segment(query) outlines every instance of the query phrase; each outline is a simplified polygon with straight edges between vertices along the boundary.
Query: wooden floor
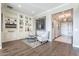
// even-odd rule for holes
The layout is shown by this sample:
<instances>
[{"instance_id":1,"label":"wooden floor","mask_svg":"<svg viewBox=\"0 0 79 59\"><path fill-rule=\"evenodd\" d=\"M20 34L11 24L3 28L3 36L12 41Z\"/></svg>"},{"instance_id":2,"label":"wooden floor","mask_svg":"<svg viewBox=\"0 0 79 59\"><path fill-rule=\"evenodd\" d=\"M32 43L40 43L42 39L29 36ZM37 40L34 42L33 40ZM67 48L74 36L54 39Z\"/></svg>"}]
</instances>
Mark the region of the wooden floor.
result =
<instances>
[{"instance_id":1,"label":"wooden floor","mask_svg":"<svg viewBox=\"0 0 79 59\"><path fill-rule=\"evenodd\" d=\"M18 41L15 41L3 43L3 49L0 50L0 55L3 56L75 56L79 55L79 49L75 49L77 48L73 49L73 47L69 44L68 44L60 42L55 41L50 43L50 42L44 44L35 48L32 48L24 43L20 40L16 40Z\"/></svg>"}]
</instances>

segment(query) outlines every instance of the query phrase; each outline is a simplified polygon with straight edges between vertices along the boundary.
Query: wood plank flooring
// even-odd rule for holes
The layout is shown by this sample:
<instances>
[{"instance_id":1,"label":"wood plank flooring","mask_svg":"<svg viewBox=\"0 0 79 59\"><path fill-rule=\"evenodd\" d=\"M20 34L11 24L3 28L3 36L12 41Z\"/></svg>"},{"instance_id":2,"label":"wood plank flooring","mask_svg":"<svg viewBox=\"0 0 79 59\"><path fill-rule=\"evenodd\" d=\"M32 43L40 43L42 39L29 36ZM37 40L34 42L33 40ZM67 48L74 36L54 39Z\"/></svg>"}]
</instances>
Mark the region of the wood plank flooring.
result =
<instances>
[{"instance_id":1,"label":"wood plank flooring","mask_svg":"<svg viewBox=\"0 0 79 59\"><path fill-rule=\"evenodd\" d=\"M69 44L64 43L56 41L52 42L49 42L35 48L31 48L31 47L27 45L23 42L21 40L17 40L15 41L3 43L3 49L0 49L0 56L78 56L79 54L79 49L75 48L75 49Z\"/></svg>"}]
</instances>

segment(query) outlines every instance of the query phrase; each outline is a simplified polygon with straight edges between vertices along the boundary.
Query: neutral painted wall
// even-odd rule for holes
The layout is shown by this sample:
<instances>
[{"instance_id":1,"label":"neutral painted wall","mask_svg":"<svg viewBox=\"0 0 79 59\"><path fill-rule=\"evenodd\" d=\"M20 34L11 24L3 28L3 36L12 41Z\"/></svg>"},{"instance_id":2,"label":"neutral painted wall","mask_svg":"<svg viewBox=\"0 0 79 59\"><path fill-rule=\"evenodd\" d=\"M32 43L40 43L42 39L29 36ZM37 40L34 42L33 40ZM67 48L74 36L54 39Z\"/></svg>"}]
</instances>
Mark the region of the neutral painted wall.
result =
<instances>
[{"instance_id":1,"label":"neutral painted wall","mask_svg":"<svg viewBox=\"0 0 79 59\"><path fill-rule=\"evenodd\" d=\"M29 36L27 35L33 35L35 33L34 30L35 32L34 27L34 21L32 17L27 15L20 12L17 12L17 11L6 8L1 9L3 10L3 27L2 38L2 42L4 42L16 40L23 39L27 37ZM27 16L29 21L29 18L32 18L30 23L31 23L32 26L31 27L32 31L28 32L25 32L25 18L23 18L23 22L24 22L22 31L19 27L20 27L19 24L19 18L20 20L19 15L23 15L24 17ZM15 29L11 28L13 29L9 29L5 28L5 22L6 16L10 16L17 19L17 28ZM11 32L12 31L14 32Z\"/></svg>"},{"instance_id":2,"label":"neutral painted wall","mask_svg":"<svg viewBox=\"0 0 79 59\"><path fill-rule=\"evenodd\" d=\"M2 48L1 37L1 2L0 5L0 50Z\"/></svg>"},{"instance_id":3,"label":"neutral painted wall","mask_svg":"<svg viewBox=\"0 0 79 59\"><path fill-rule=\"evenodd\" d=\"M74 14L73 27L73 32L74 30L73 35L73 45L74 47L78 47L79 49L79 4L75 9Z\"/></svg>"},{"instance_id":4,"label":"neutral painted wall","mask_svg":"<svg viewBox=\"0 0 79 59\"><path fill-rule=\"evenodd\" d=\"M73 46L75 47L79 47L79 4L63 4L63 5L52 9L39 14L33 17L35 17L35 18L44 16L48 17L46 18L47 22L47 27L46 25L47 28L46 29L50 31L51 35L50 33L50 39L48 40L52 41L53 37L52 34L52 30L51 23L53 19L51 21L51 15L59 12L73 8L73 15L74 13L73 20Z\"/></svg>"},{"instance_id":5,"label":"neutral painted wall","mask_svg":"<svg viewBox=\"0 0 79 59\"><path fill-rule=\"evenodd\" d=\"M73 32L72 34L72 22L65 22L61 23L61 35L70 36L72 36Z\"/></svg>"}]
</instances>

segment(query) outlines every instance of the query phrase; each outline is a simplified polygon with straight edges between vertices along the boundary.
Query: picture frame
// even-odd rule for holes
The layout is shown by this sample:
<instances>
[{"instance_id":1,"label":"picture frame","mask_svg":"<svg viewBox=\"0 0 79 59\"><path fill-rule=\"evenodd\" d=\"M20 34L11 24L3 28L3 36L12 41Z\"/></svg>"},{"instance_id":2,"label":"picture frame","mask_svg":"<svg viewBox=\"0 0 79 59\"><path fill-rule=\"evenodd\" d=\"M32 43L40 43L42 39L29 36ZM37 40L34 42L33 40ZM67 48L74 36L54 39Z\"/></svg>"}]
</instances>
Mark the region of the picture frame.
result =
<instances>
[{"instance_id":1,"label":"picture frame","mask_svg":"<svg viewBox=\"0 0 79 59\"><path fill-rule=\"evenodd\" d=\"M5 28L16 28L17 26L17 22L16 24L17 20L14 18L6 18L5 23Z\"/></svg>"},{"instance_id":2,"label":"picture frame","mask_svg":"<svg viewBox=\"0 0 79 59\"><path fill-rule=\"evenodd\" d=\"M46 16L39 18L36 20L36 30L45 30L46 24Z\"/></svg>"},{"instance_id":3,"label":"picture frame","mask_svg":"<svg viewBox=\"0 0 79 59\"><path fill-rule=\"evenodd\" d=\"M20 18L23 18L23 15L20 15Z\"/></svg>"},{"instance_id":4,"label":"picture frame","mask_svg":"<svg viewBox=\"0 0 79 59\"><path fill-rule=\"evenodd\" d=\"M25 15L25 19L28 19L27 15L26 17Z\"/></svg>"}]
</instances>

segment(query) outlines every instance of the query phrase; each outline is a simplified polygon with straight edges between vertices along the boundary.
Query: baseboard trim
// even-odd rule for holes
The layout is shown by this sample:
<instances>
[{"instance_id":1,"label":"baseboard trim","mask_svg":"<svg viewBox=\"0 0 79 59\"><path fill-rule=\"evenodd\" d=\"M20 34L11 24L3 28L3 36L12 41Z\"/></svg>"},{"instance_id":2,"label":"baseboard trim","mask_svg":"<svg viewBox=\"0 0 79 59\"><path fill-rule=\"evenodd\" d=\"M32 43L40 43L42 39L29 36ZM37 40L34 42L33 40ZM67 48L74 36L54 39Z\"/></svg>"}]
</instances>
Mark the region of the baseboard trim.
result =
<instances>
[{"instance_id":1,"label":"baseboard trim","mask_svg":"<svg viewBox=\"0 0 79 59\"><path fill-rule=\"evenodd\" d=\"M55 36L54 40L59 37L62 35L60 35L56 37Z\"/></svg>"},{"instance_id":2,"label":"baseboard trim","mask_svg":"<svg viewBox=\"0 0 79 59\"><path fill-rule=\"evenodd\" d=\"M2 43L5 43L15 41L22 40L26 38L22 38L22 39L10 40L6 41L2 41Z\"/></svg>"}]
</instances>

